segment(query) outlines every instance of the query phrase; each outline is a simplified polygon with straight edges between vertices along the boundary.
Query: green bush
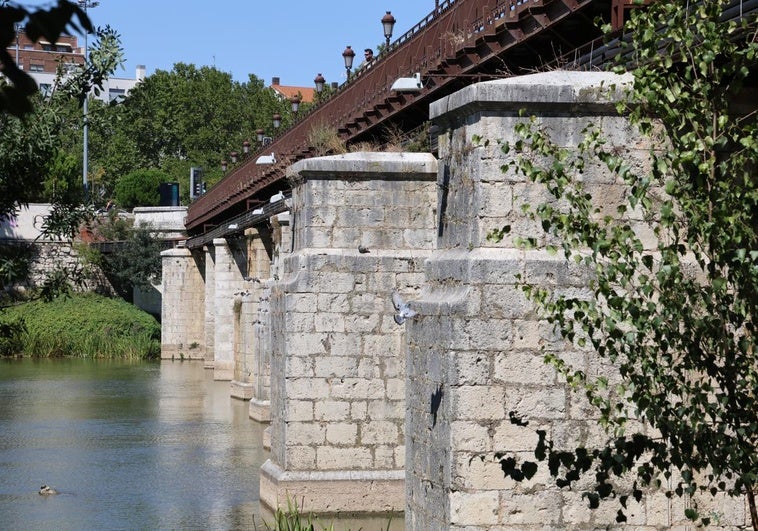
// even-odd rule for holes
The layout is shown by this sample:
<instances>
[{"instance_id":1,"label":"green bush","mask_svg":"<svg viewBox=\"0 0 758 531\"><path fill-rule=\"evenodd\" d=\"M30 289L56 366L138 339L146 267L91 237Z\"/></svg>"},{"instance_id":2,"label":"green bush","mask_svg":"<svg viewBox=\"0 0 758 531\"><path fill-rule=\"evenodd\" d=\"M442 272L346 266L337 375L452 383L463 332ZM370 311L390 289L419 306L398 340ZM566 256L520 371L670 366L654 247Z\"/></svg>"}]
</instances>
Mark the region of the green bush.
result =
<instances>
[{"instance_id":1,"label":"green bush","mask_svg":"<svg viewBox=\"0 0 758 531\"><path fill-rule=\"evenodd\" d=\"M160 202L160 184L172 180L169 175L159 170L153 169L148 170L137 170L122 177L117 183L115 187L115 193L116 201L119 207L130 210L135 207L140 206L158 206Z\"/></svg>"},{"instance_id":2,"label":"green bush","mask_svg":"<svg viewBox=\"0 0 758 531\"><path fill-rule=\"evenodd\" d=\"M153 316L120 299L113 299L90 293L58 298L50 302L38 300L8 308L5 315L7 322L11 322L15 319L23 319L27 328L21 336L23 354L34 357L130 358L150 359L160 355L160 326Z\"/></svg>"}]
</instances>

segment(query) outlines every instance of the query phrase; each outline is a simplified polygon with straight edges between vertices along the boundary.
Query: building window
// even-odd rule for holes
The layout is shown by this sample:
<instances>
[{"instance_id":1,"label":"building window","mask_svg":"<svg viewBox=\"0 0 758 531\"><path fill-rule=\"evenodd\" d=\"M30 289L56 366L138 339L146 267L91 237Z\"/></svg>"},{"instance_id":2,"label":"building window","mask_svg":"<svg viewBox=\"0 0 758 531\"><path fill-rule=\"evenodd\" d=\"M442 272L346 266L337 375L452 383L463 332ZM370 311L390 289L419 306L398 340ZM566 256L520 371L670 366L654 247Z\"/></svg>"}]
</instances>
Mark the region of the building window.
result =
<instances>
[{"instance_id":1,"label":"building window","mask_svg":"<svg viewBox=\"0 0 758 531\"><path fill-rule=\"evenodd\" d=\"M50 44L43 44L42 47L44 51L53 51L53 46Z\"/></svg>"},{"instance_id":2,"label":"building window","mask_svg":"<svg viewBox=\"0 0 758 531\"><path fill-rule=\"evenodd\" d=\"M29 71L34 72L44 72L44 65L31 63L29 67Z\"/></svg>"},{"instance_id":3,"label":"building window","mask_svg":"<svg viewBox=\"0 0 758 531\"><path fill-rule=\"evenodd\" d=\"M125 89L111 88L109 90L109 101L117 101L123 99L125 96Z\"/></svg>"},{"instance_id":4,"label":"building window","mask_svg":"<svg viewBox=\"0 0 758 531\"><path fill-rule=\"evenodd\" d=\"M23 47L24 50L33 50L34 48L35 47L31 44L25 44Z\"/></svg>"},{"instance_id":5,"label":"building window","mask_svg":"<svg viewBox=\"0 0 758 531\"><path fill-rule=\"evenodd\" d=\"M39 86L40 92L42 96L46 98L50 96L52 92L52 84L42 83Z\"/></svg>"}]
</instances>

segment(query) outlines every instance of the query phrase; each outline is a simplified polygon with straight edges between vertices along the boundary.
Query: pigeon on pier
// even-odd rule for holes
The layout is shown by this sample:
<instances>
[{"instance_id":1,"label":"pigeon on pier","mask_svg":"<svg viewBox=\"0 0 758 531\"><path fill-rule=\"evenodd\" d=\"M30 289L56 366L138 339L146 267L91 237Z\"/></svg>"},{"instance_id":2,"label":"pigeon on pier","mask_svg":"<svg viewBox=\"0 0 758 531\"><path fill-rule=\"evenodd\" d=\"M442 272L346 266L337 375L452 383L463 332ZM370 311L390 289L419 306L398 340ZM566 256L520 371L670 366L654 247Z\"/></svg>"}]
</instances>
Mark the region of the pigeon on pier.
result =
<instances>
[{"instance_id":1,"label":"pigeon on pier","mask_svg":"<svg viewBox=\"0 0 758 531\"><path fill-rule=\"evenodd\" d=\"M399 293L395 291L392 294L392 303L397 313L393 316L396 323L400 325L404 323L406 319L411 319L417 315L417 312L410 308L410 303L406 303L402 298Z\"/></svg>"}]
</instances>

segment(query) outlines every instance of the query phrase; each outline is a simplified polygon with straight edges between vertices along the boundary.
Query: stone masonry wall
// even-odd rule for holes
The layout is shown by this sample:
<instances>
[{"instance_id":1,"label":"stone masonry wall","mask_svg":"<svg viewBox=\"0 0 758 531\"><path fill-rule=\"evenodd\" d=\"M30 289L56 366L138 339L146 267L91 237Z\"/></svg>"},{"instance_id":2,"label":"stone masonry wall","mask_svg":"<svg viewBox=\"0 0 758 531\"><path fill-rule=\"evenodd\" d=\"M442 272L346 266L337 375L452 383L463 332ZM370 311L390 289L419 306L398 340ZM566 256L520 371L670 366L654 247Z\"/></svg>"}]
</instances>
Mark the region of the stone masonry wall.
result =
<instances>
[{"instance_id":1,"label":"stone masonry wall","mask_svg":"<svg viewBox=\"0 0 758 531\"><path fill-rule=\"evenodd\" d=\"M270 299L272 290L279 280L282 274L282 258L292 250L292 242L289 213L283 213L275 216L270 219L272 229L270 234L271 258L265 262L260 262L256 269L260 283L257 315L250 333L250 339L253 356L253 362L254 368L252 378L253 395L250 402L249 411L250 418L260 422L270 422L270 416L272 328L270 305ZM270 448L270 431L266 431L264 435L265 439L264 443L265 447ZM258 249L257 253L262 255L262 250Z\"/></svg>"},{"instance_id":2,"label":"stone masonry wall","mask_svg":"<svg viewBox=\"0 0 758 531\"><path fill-rule=\"evenodd\" d=\"M264 282L269 278L271 259L268 253L264 239L270 239L269 231L262 228L251 228L244 231L245 255L244 288L235 293L234 306L235 310L234 349L234 369L231 390L232 397L247 400L252 399L255 395L255 384L259 382L263 373L268 381L268 363L264 365L259 357L260 353L258 328L260 300L264 287Z\"/></svg>"},{"instance_id":3,"label":"stone masonry wall","mask_svg":"<svg viewBox=\"0 0 758 531\"><path fill-rule=\"evenodd\" d=\"M162 261L162 293L161 358L171 358L204 359L205 327L204 313L205 303L205 293L204 282L201 272L205 269L201 255L195 255L185 248L175 248L161 253Z\"/></svg>"},{"instance_id":4,"label":"stone masonry wall","mask_svg":"<svg viewBox=\"0 0 758 531\"><path fill-rule=\"evenodd\" d=\"M647 164L650 147L630 127L625 118L616 115L613 103L622 95L612 88L628 81L609 74L553 72L473 85L431 105L431 116L440 127L439 211L437 248L426 263L426 282L420 298L410 304L421 314L408 323L406 450L407 487L406 530L507 530L628 528L639 529L685 529L682 501L651 493L640 504L630 501L625 526L616 523L617 506L611 502L591 511L579 491L556 488L543 467L532 480L519 483L504 478L496 452L507 452L533 459L537 429L542 429L561 448L595 444L606 437L597 422L598 414L582 397L574 394L543 360L542 347L562 351L562 357L590 374L616 376L612 367L605 366L588 350L568 347L558 340L547 323L539 320L517 284L517 274L533 283L580 294L588 288L588 273L545 251L546 238L537 239L537 249L524 251L515 244L515 238L539 235L543 231L522 213L521 203L536 204L548 196L521 175L501 169L509 162L496 140L513 141L520 108L534 115L560 145L575 147L587 122L597 123L612 147L639 166ZM597 167L588 167L583 179L599 206L612 207L623 192L623 185ZM722 526L746 524L744 506L738 501L716 507ZM500 244L487 241L487 233L508 224L512 231ZM529 420L526 429L509 422L510 413ZM650 233L642 220L632 217L632 223L642 235Z\"/></svg>"},{"instance_id":5,"label":"stone masonry wall","mask_svg":"<svg viewBox=\"0 0 758 531\"><path fill-rule=\"evenodd\" d=\"M207 369L213 369L214 365L215 351L215 305L213 301L215 301L215 247L212 245L203 246L204 263L203 276L205 281L204 288L204 328L205 342L204 367Z\"/></svg>"},{"instance_id":6,"label":"stone masonry wall","mask_svg":"<svg viewBox=\"0 0 758 531\"><path fill-rule=\"evenodd\" d=\"M283 259L283 278L272 286L270 304L272 331L271 404L271 458L261 470L261 501L270 507L286 502L287 496L302 501L305 511L395 512L404 509L404 461L405 380L403 328L394 323L391 294L394 289L408 296L418 292L423 281L423 263L433 244L436 160L429 154L354 154L300 161L289 169L293 185L291 216L295 250Z\"/></svg>"}]
</instances>

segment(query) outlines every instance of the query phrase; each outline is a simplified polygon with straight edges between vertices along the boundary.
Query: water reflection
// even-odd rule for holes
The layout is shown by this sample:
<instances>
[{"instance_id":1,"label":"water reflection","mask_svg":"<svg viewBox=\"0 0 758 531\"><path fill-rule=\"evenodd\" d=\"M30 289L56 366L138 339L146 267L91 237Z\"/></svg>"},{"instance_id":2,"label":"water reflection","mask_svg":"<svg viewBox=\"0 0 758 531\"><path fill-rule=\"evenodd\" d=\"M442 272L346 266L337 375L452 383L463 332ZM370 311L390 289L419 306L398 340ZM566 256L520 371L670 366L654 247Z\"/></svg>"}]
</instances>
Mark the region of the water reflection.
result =
<instances>
[{"instance_id":1,"label":"water reflection","mask_svg":"<svg viewBox=\"0 0 758 531\"><path fill-rule=\"evenodd\" d=\"M247 403L229 398L229 382L213 382L212 371L204 371L202 362L135 363L114 361L58 360L15 360L0 362L0 526L5 529L254 529L253 519L258 513L258 469L268 456L261 446L262 426L247 418ZM52 485L62 493L57 496L38 496L37 491L42 484Z\"/></svg>"}]
</instances>

